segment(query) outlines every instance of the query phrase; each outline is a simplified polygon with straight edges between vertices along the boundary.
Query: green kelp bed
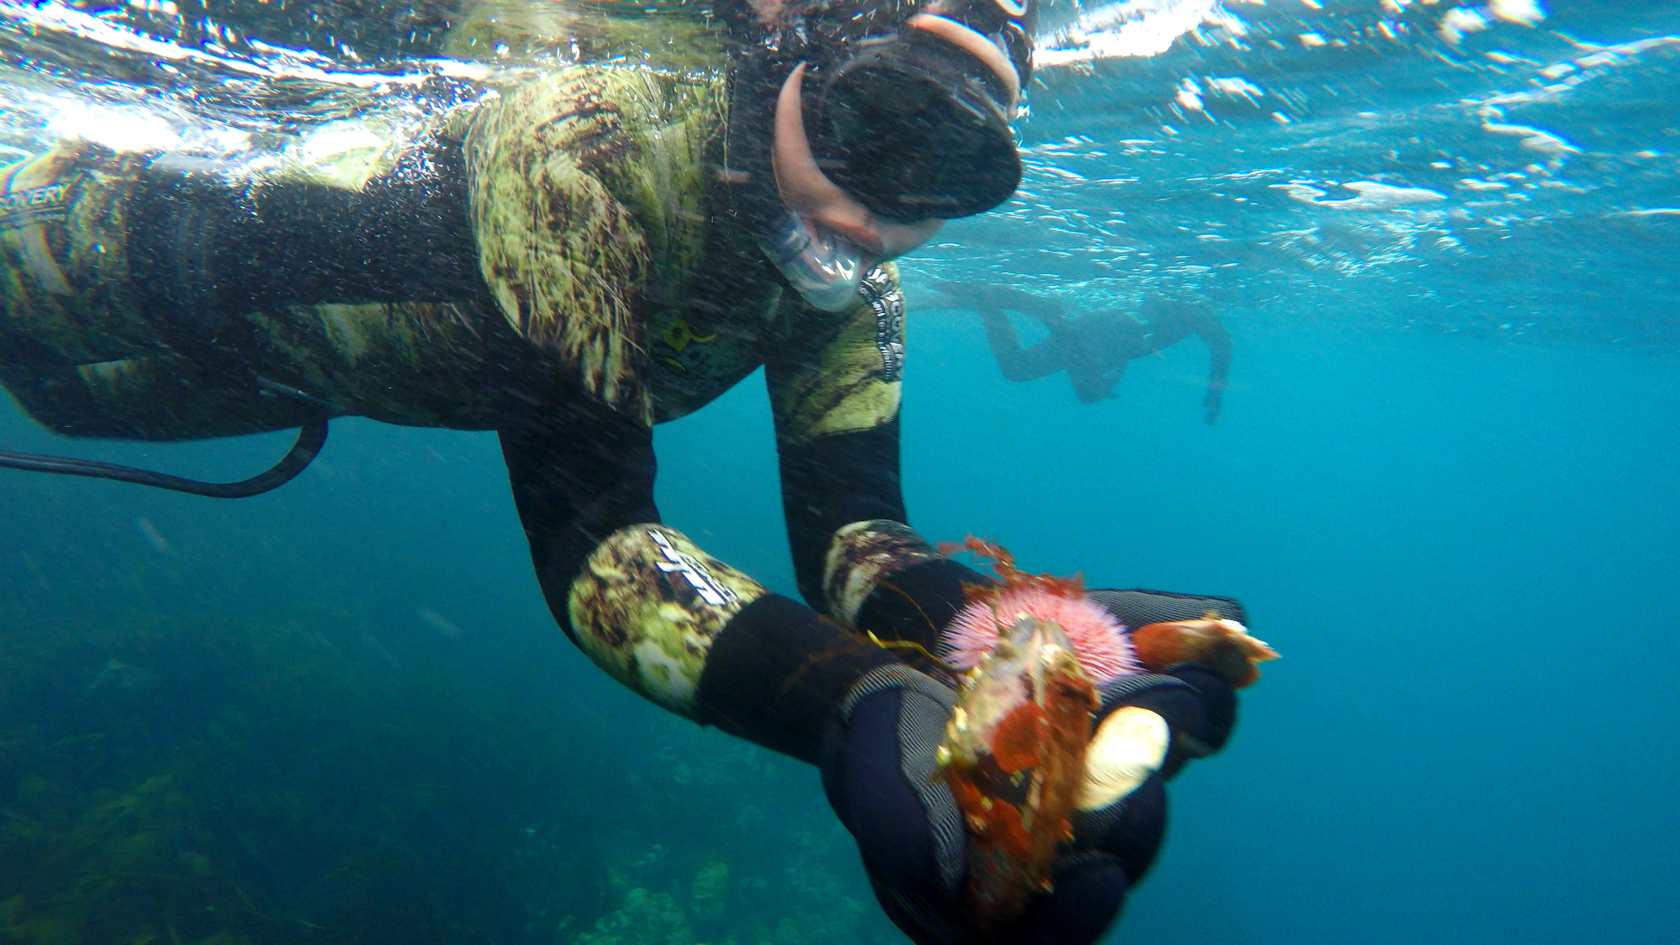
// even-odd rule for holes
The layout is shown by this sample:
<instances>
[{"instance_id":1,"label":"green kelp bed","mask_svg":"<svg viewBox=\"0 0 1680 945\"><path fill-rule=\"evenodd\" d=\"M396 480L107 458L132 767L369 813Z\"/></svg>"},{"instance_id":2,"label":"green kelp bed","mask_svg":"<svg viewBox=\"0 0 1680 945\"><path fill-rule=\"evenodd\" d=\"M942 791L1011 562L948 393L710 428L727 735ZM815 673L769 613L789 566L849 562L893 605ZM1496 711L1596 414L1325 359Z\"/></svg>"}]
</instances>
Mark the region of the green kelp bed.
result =
<instances>
[{"instance_id":1,"label":"green kelp bed","mask_svg":"<svg viewBox=\"0 0 1680 945\"><path fill-rule=\"evenodd\" d=\"M99 613L90 603L75 621L48 619L14 602L0 638L0 941L33 943L342 942L545 942L629 945L837 943L889 936L865 896L846 836L820 807L813 775L755 749L675 723L637 731L555 694L534 675L484 680L390 646L401 635L350 610L319 603L261 616L154 612Z\"/></svg>"}]
</instances>

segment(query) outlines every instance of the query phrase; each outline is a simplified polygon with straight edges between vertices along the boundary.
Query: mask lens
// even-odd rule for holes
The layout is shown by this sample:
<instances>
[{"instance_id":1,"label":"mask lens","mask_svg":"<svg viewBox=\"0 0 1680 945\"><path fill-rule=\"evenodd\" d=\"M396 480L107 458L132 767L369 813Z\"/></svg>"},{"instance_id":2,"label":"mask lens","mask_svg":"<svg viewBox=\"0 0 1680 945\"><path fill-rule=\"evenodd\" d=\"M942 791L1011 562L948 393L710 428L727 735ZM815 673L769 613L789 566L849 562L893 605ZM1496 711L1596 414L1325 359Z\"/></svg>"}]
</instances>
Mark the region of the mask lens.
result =
<instances>
[{"instance_id":1,"label":"mask lens","mask_svg":"<svg viewBox=\"0 0 1680 945\"><path fill-rule=\"evenodd\" d=\"M875 213L890 219L907 221L968 216L988 210L1008 199L1020 182L1021 170L1001 81L968 53L936 37L901 37L872 45L817 83L807 84L807 129L818 164L831 179Z\"/></svg>"}]
</instances>

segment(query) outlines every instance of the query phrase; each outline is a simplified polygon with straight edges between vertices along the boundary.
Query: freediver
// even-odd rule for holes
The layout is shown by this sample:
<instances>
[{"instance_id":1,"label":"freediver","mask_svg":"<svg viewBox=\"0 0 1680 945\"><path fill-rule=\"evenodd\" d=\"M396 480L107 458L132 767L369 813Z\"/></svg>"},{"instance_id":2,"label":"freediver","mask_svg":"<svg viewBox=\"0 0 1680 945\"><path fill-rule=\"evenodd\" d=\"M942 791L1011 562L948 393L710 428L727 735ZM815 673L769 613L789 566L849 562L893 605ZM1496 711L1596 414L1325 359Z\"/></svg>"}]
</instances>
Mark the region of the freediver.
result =
<instances>
[{"instance_id":1,"label":"freediver","mask_svg":"<svg viewBox=\"0 0 1680 945\"><path fill-rule=\"evenodd\" d=\"M1113 392L1130 361L1155 353L1196 335L1209 349L1210 363L1208 386L1203 401L1206 423L1218 421L1233 352L1229 335L1215 317L1203 307L1180 300L1156 297L1144 300L1134 317L1118 310L1100 310L1069 318L1059 297L1035 294L1004 286L941 282L935 285L952 306L970 309L978 313L1001 372L1009 381L1026 382L1066 370L1076 398L1086 405L1119 397ZM1028 347L1022 345L1007 315L1013 310L1043 323L1050 335Z\"/></svg>"},{"instance_id":2,"label":"freediver","mask_svg":"<svg viewBox=\"0 0 1680 945\"><path fill-rule=\"evenodd\" d=\"M1022 172L1009 123L1030 73L1033 0L945 0L933 5L833 1L718 5L731 48L726 61L680 73L620 63L563 66L497 94L462 96L417 135L351 154L311 145L307 132L277 152L226 156L126 151L67 137L0 171L0 379L38 422L69 435L165 440L254 433L319 422L323 411L412 425L497 431L540 586L561 629L608 674L668 710L818 766L828 799L855 839L883 910L918 944L976 942L962 915L965 831L947 783L926 776L954 700L951 686L907 661L905 642L930 651L972 586L991 580L941 553L907 526L898 470L904 303L892 259L924 243L945 220L988 211L1013 193ZM1155 857L1164 830L1166 778L1225 744L1236 715L1233 661L1220 658L1127 676L1102 690L1093 725L1129 705L1161 724L1097 728L1091 758L1131 758L1136 787L1076 817L1048 889L1036 894L1007 939L1080 945L1100 938ZM701 408L762 365L773 408L787 526L804 604L778 595L658 521L652 426ZM1090 591L1127 626L1213 615L1244 620L1235 600L1139 591ZM357 133L403 124L365 120Z\"/></svg>"}]
</instances>

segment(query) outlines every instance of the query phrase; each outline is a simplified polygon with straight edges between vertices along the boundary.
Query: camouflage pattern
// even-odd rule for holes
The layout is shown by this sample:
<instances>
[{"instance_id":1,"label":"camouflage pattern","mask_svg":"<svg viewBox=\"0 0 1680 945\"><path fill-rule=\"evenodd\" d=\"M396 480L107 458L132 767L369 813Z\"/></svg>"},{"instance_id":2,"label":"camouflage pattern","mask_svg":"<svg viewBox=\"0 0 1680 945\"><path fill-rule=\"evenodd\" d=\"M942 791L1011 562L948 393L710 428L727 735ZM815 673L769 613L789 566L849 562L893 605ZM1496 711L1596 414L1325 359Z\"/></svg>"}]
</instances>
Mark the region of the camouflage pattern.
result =
<instances>
[{"instance_id":1,"label":"camouflage pattern","mask_svg":"<svg viewBox=\"0 0 1680 945\"><path fill-rule=\"evenodd\" d=\"M647 278L649 243L630 210L609 191L598 173L611 163L627 159L636 143L629 123L658 116L654 86L638 73L600 69L570 71L562 81L533 83L511 91L502 101L489 103L474 122L466 142L472 221L479 243L480 269L503 316L521 336L558 353L562 362L578 372L584 390L626 414L652 422L651 393L645 385L645 346L635 314L636 294ZM622 101L609 93L609 84L625 94Z\"/></svg>"},{"instance_id":2,"label":"camouflage pattern","mask_svg":"<svg viewBox=\"0 0 1680 945\"><path fill-rule=\"evenodd\" d=\"M598 665L623 684L661 706L691 717L696 712L700 677L713 640L739 610L768 591L746 575L709 556L678 531L651 523L624 528L598 544L569 590L568 613L581 648Z\"/></svg>"},{"instance_id":3,"label":"camouflage pattern","mask_svg":"<svg viewBox=\"0 0 1680 945\"><path fill-rule=\"evenodd\" d=\"M865 278L857 304L840 314L844 317L839 334L799 359L800 370L791 373L771 372L771 399L781 435L795 443L826 435L862 431L888 421L897 415L901 396L901 375L904 349L903 300L896 267L889 262L872 270Z\"/></svg>"},{"instance_id":4,"label":"camouflage pattern","mask_svg":"<svg viewBox=\"0 0 1680 945\"><path fill-rule=\"evenodd\" d=\"M129 277L127 216L141 170L160 155L118 154L86 142L60 141L44 154L0 170L0 267L0 378L37 419L65 433L174 440L296 426L305 405L261 393L258 380L286 385L346 413L406 424L486 430L507 421L498 410L526 408L497 394L512 382L542 393L572 388L648 425L682 416L709 402L764 365L779 436L792 442L869 429L898 415L904 347L903 299L891 264L870 271L853 306L837 314L817 311L784 286L730 206L725 152L726 80L720 72L678 75L625 65L568 67L415 126L374 116L328 123L280 148L217 169L229 185L256 193L280 180L360 190L421 134L458 145L465 159L468 208L482 280L448 301L287 305L220 316L213 337L194 338L191 319L146 303ZM652 524L618 532L596 548L570 590L569 615L584 650L615 677L657 703L690 714L711 640L743 605L766 592L748 577L705 555L678 532ZM910 533L895 548L891 522L872 526L838 544L830 580L849 620L880 576L934 551Z\"/></svg>"},{"instance_id":5,"label":"camouflage pattern","mask_svg":"<svg viewBox=\"0 0 1680 945\"><path fill-rule=\"evenodd\" d=\"M463 118L464 110L431 114L417 123L375 113L362 117L333 120L304 131L273 154L267 154L229 169L233 178L254 190L282 183L310 183L350 190L361 190L370 179L392 168L404 143L439 130Z\"/></svg>"},{"instance_id":6,"label":"camouflage pattern","mask_svg":"<svg viewBox=\"0 0 1680 945\"><path fill-rule=\"evenodd\" d=\"M288 418L251 410L252 374L296 388L345 412L401 424L493 428L499 408L482 381L491 336L505 333L516 343L497 349L497 368L513 357L534 386L568 383L647 423L666 421L700 408L773 357L791 364L775 374L772 395L784 435L798 439L867 428L896 416L903 345L902 300L891 265L870 272L856 306L838 314L820 313L783 288L748 233L726 211L725 82L721 74L675 75L640 68L589 66L563 69L474 105L406 124L376 115L325 123L276 150L221 168L229 184L256 193L281 181L357 190L391 166L404 143L426 134L463 142L483 286L467 286L450 302L292 305L234 315L214 337L217 364L192 363L193 347L174 344L186 326L178 313L148 309L129 277L126 215L140 169L158 155L119 154L83 141L59 141L45 154L1 170L0 289L7 332L76 366L141 361L194 375L197 394L245 418L164 409L176 392L145 389L143 377L169 382L163 371L125 369L122 385L88 383L91 402L114 411L97 424L104 434L171 439L265 429ZM85 428L36 415L66 433Z\"/></svg>"},{"instance_id":7,"label":"camouflage pattern","mask_svg":"<svg viewBox=\"0 0 1680 945\"><path fill-rule=\"evenodd\" d=\"M529 0L469 0L454 4L449 17L452 25L440 51L450 59L487 61L503 67L523 61L601 63L617 59L679 71L698 71L724 55L721 24L706 11L678 4L661 9L657 15L618 15L606 4L533 3Z\"/></svg>"},{"instance_id":8,"label":"camouflage pattern","mask_svg":"<svg viewBox=\"0 0 1680 945\"><path fill-rule=\"evenodd\" d=\"M334 405L339 411L401 424L473 429L492 423L495 405L478 382L485 365L484 327L473 308L456 303L399 303L301 305L250 313L245 318L258 355L249 362L260 376L282 382Z\"/></svg>"},{"instance_id":9,"label":"camouflage pattern","mask_svg":"<svg viewBox=\"0 0 1680 945\"><path fill-rule=\"evenodd\" d=\"M854 625L858 614L870 593L892 574L918 563L941 558L938 550L906 525L889 520L874 520L851 523L835 532L825 563L824 582L825 599L832 615L848 625Z\"/></svg>"},{"instance_id":10,"label":"camouflage pattern","mask_svg":"<svg viewBox=\"0 0 1680 945\"><path fill-rule=\"evenodd\" d=\"M0 328L8 335L26 335L38 346L75 363L103 362L146 353L154 349L158 332L141 314L139 294L130 280L126 249L127 199L144 159L90 144L61 143L44 154L0 168Z\"/></svg>"},{"instance_id":11,"label":"camouflage pattern","mask_svg":"<svg viewBox=\"0 0 1680 945\"><path fill-rule=\"evenodd\" d=\"M477 381L485 359L482 315L469 305L431 303L298 305L245 313L198 339L182 314L149 307L130 278L127 214L141 168L154 156L119 154L85 141L59 141L47 153L0 169L0 192L7 208L0 220L0 338L19 339L75 368L56 382L59 404L43 403L37 394L57 366L9 356L4 380L37 419L63 432L148 439L180 439L256 432L291 425L295 412L256 402L254 376L298 388L346 413L406 424L476 428L490 426L492 414ZM230 184L257 190L284 180L358 188L391 161L368 122L325 125L317 134L356 139L357 146L323 149L306 137L257 168L229 167ZM215 364L193 356L196 342L216 351ZM62 381L79 378L86 390L65 391ZM71 408L95 411L95 417L63 416ZM229 377L229 362L246 369Z\"/></svg>"}]
</instances>

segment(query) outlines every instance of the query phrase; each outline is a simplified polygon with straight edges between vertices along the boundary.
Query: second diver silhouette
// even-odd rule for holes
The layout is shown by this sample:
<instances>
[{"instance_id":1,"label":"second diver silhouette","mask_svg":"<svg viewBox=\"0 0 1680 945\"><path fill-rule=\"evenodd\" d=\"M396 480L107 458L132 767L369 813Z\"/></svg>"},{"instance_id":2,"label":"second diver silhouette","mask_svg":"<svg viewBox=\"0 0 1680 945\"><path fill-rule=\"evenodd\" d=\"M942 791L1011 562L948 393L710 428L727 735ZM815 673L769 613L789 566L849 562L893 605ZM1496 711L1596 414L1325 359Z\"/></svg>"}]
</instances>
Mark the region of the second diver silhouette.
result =
<instances>
[{"instance_id":1,"label":"second diver silhouette","mask_svg":"<svg viewBox=\"0 0 1680 945\"><path fill-rule=\"evenodd\" d=\"M1232 356L1232 342L1222 325L1202 307L1174 299L1154 298L1144 301L1135 317L1110 309L1069 318L1059 298L1005 287L966 283L939 282L934 285L955 306L978 312L1000 369L1007 380L1025 382L1066 370L1076 397L1085 404L1118 397L1113 392L1129 362L1171 346L1193 335L1201 338L1210 351L1209 383L1203 402L1207 424L1218 420ZM1007 311L1016 311L1040 321L1049 332L1049 337L1024 347L1008 319Z\"/></svg>"}]
</instances>

